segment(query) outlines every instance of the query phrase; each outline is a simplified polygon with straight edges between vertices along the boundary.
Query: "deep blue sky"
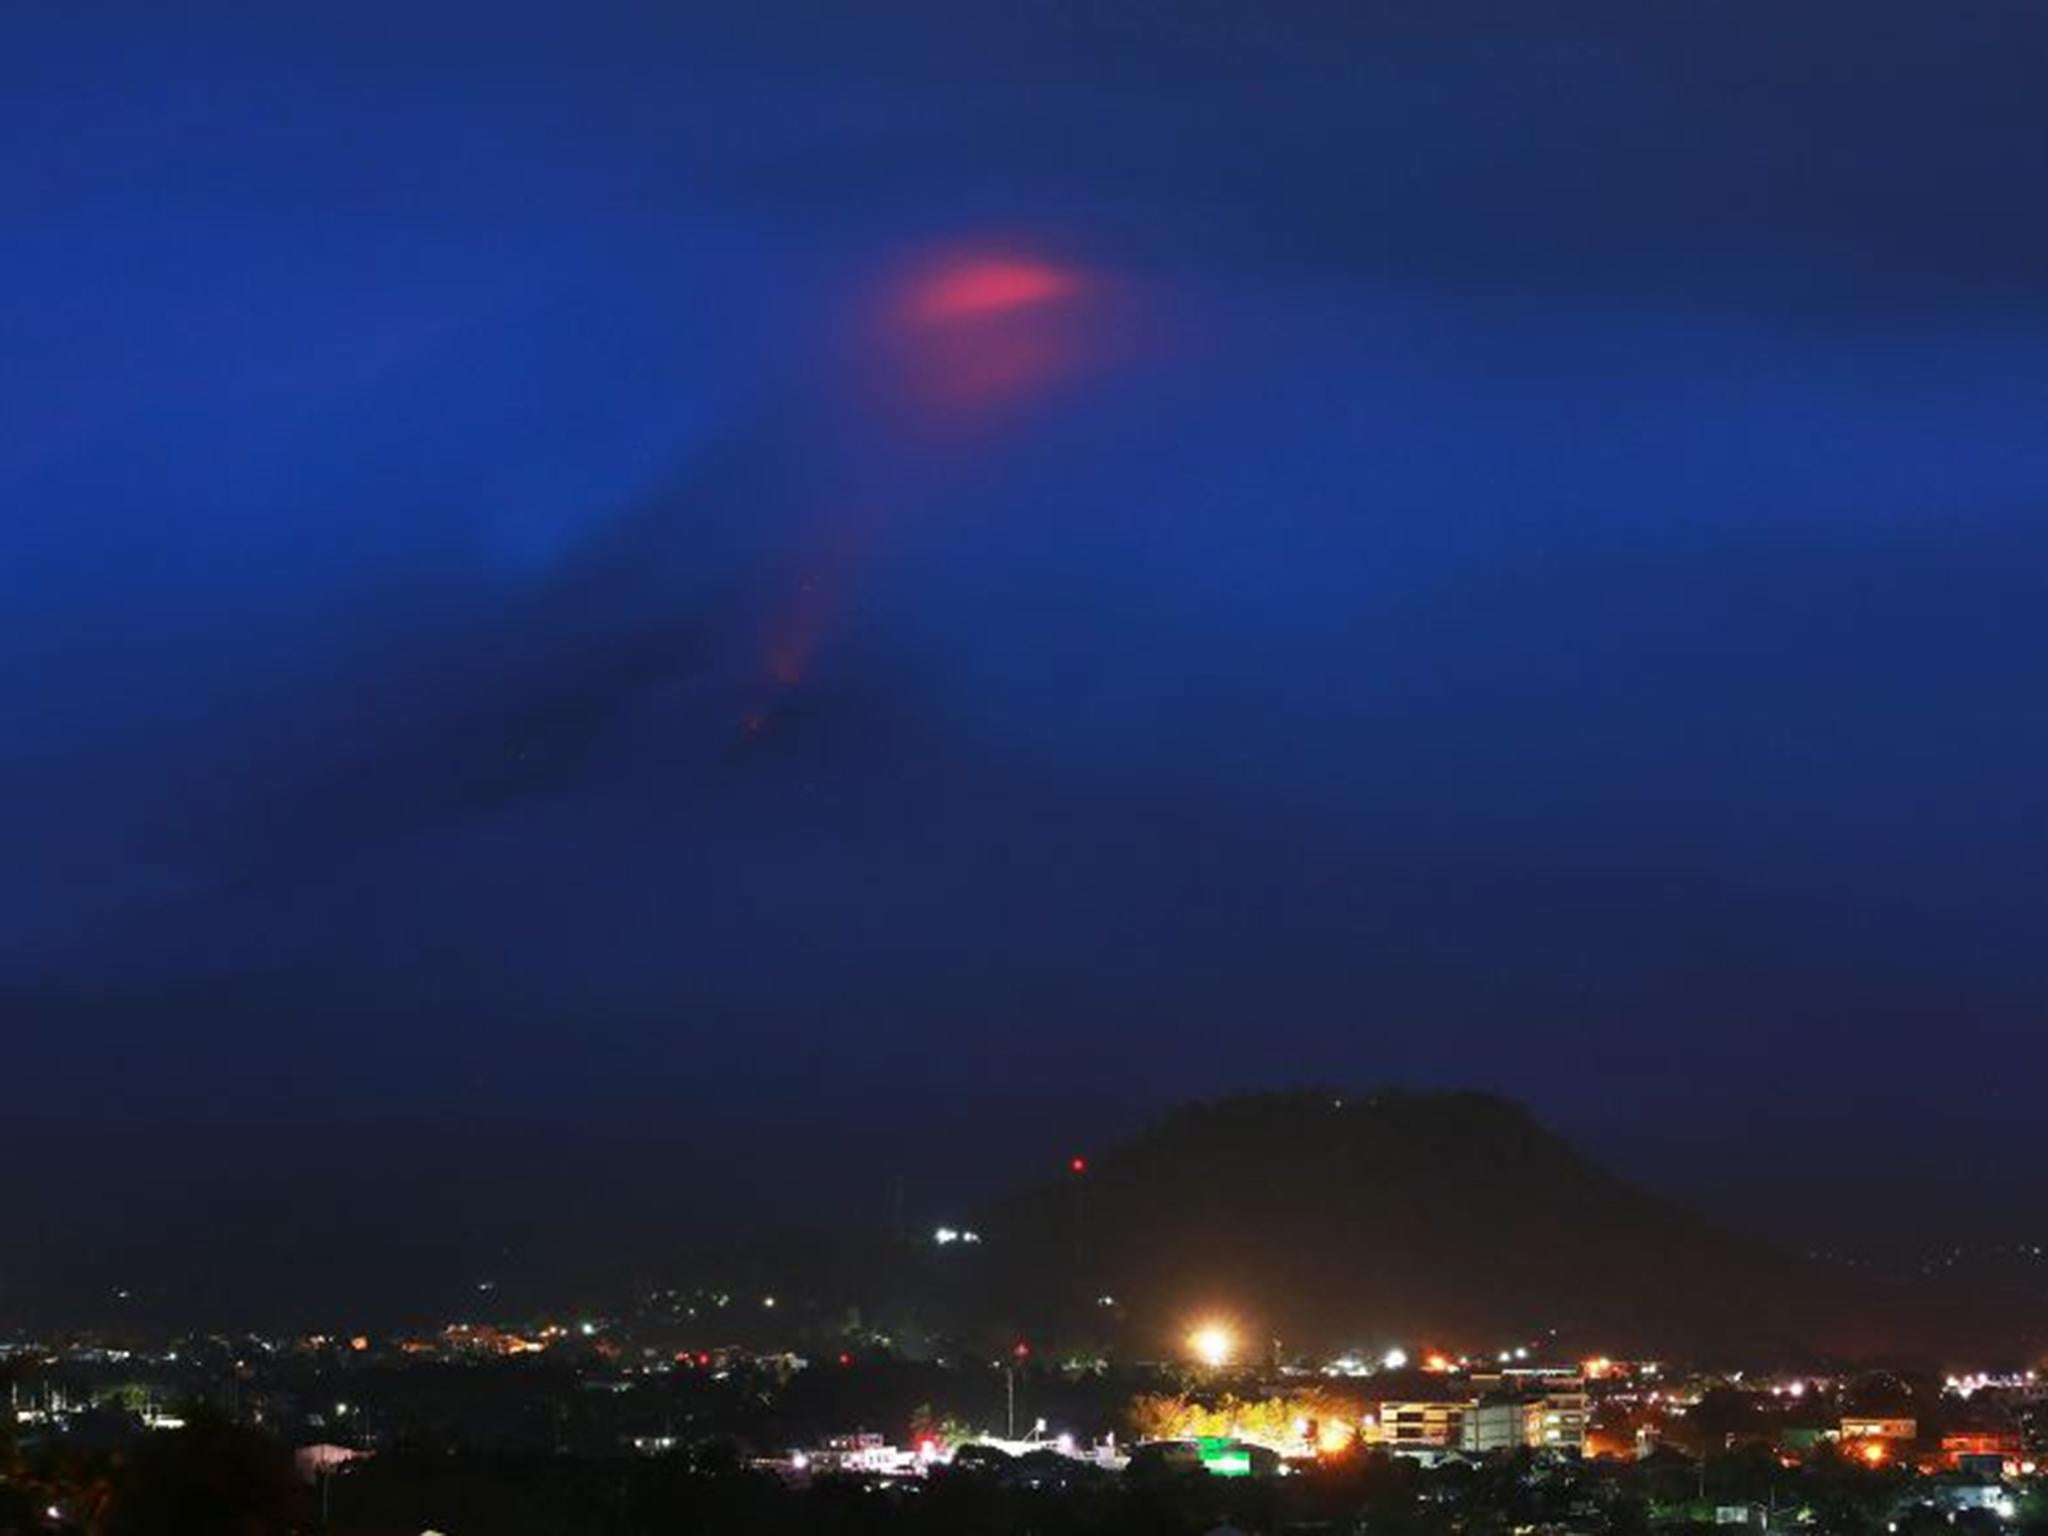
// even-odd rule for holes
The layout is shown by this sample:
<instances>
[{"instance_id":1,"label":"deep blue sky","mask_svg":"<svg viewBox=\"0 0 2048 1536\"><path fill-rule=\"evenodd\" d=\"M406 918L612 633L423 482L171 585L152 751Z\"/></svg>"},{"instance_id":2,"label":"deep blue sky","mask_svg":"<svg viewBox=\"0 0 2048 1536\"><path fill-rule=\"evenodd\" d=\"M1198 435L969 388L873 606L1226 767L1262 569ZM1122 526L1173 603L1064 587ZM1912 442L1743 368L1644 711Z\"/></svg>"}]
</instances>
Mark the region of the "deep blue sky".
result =
<instances>
[{"instance_id":1,"label":"deep blue sky","mask_svg":"<svg viewBox=\"0 0 2048 1536\"><path fill-rule=\"evenodd\" d=\"M1192 1094L1317 1079L1501 1088L1649 1183L1711 1192L1719 1155L1825 1186L1859 1179L1874 1146L1970 1196L2040 1160L2048 666L2048 25L2032 0L1780 5L971 0L535 6L24 7L0 56L0 541L0 971L16 1133L85 1141L29 1180L57 1205L145 1201L121 1145L302 1172L311 1189L539 1145L603 1170L613 1140L737 1125L821 1159L840 1135L938 1143L933 1163L994 1170Z\"/></svg>"}]
</instances>

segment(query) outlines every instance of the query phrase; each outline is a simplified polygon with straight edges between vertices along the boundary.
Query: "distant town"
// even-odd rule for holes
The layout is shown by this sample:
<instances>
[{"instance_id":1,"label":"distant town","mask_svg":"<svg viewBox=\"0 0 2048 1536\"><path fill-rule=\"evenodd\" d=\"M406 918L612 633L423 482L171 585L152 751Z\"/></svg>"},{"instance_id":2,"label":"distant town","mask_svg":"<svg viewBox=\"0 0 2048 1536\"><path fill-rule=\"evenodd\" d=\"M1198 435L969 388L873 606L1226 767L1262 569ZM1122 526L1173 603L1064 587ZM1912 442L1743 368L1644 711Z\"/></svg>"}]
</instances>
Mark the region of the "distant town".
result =
<instances>
[{"instance_id":1,"label":"distant town","mask_svg":"<svg viewBox=\"0 0 2048 1536\"><path fill-rule=\"evenodd\" d=\"M473 1277L408 1326L371 1311L308 1328L169 1325L143 1277L79 1302L101 1320L0 1332L0 1533L334 1533L338 1536L631 1536L675 1531L1371 1533L1375 1536L1636 1536L1727 1528L1843 1536L2048 1536L2048 1356L2038 1244L2000 1252L1994 1274L1964 1249L1881 1270L1741 1238L1604 1172L1512 1104L1483 1095L1307 1090L1184 1106L1125 1141L1071 1154L1033 1179L942 1219L696 1250L654 1270L598 1276L551 1305L523 1274Z\"/></svg>"},{"instance_id":2,"label":"distant town","mask_svg":"<svg viewBox=\"0 0 2048 1536\"><path fill-rule=\"evenodd\" d=\"M228 1488L249 1506L234 1529L348 1533L834 1529L1422 1531L1573 1535L1734 1527L1871 1535L2048 1530L2048 1389L2040 1362L1986 1361L1950 1371L1736 1369L1576 1352L1547 1337L1499 1341L1483 1350L1384 1337L1332 1355L1295 1355L1222 1315L1191 1318L1170 1354L1150 1360L1068 1352L1022 1337L998 1353L911 1351L853 1319L825 1349L807 1325L783 1345L680 1344L678 1319L707 1341L726 1315L772 1333L777 1296L655 1291L626 1316L493 1317L480 1286L478 1315L417 1333L326 1332L287 1337L210 1334L143 1343L93 1336L0 1339L7 1398L0 1531L74 1532L173 1529L195 1486ZM975 1233L955 1228L934 1241L974 1243Z\"/></svg>"}]
</instances>

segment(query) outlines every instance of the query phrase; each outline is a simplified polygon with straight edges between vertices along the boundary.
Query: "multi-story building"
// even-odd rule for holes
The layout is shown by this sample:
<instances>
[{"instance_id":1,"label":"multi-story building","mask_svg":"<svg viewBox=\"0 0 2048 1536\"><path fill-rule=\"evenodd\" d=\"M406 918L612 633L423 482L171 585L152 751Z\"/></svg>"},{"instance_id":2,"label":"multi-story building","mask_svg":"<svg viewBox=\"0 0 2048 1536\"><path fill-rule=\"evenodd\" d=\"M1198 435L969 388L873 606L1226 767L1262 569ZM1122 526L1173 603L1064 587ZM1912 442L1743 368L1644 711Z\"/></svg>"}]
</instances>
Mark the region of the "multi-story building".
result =
<instances>
[{"instance_id":1,"label":"multi-story building","mask_svg":"<svg viewBox=\"0 0 2048 1536\"><path fill-rule=\"evenodd\" d=\"M1590 1409L1583 1379L1554 1382L1536 1402L1537 1422L1532 1422L1529 1443L1533 1447L1574 1455L1582 1453L1590 1417Z\"/></svg>"},{"instance_id":2,"label":"multi-story building","mask_svg":"<svg viewBox=\"0 0 2048 1536\"><path fill-rule=\"evenodd\" d=\"M1480 1398L1467 1409L1462 1420L1459 1448L1478 1454L1525 1449L1534 1449L1577 1455L1584 1450L1588 1412L1583 1390L1563 1388L1543 1393L1502 1393Z\"/></svg>"},{"instance_id":3,"label":"multi-story building","mask_svg":"<svg viewBox=\"0 0 2048 1536\"><path fill-rule=\"evenodd\" d=\"M1367 1442L1397 1453L1453 1449L1460 1447L1463 1421L1470 1404L1463 1400L1382 1401L1365 1423Z\"/></svg>"},{"instance_id":4,"label":"multi-story building","mask_svg":"<svg viewBox=\"0 0 2048 1536\"><path fill-rule=\"evenodd\" d=\"M1464 1415L1461 1428L1460 1449L1479 1454L1514 1450L1528 1445L1528 1420L1532 1405L1517 1397L1481 1398Z\"/></svg>"},{"instance_id":5,"label":"multi-story building","mask_svg":"<svg viewBox=\"0 0 2048 1536\"><path fill-rule=\"evenodd\" d=\"M1589 1414L1583 1379L1555 1374L1545 1378L1507 1382L1497 1376L1447 1383L1441 1395L1380 1401L1367 1415L1365 1441L1398 1454L1425 1456L1452 1450L1479 1454L1532 1448L1573 1455L1583 1452Z\"/></svg>"}]
</instances>

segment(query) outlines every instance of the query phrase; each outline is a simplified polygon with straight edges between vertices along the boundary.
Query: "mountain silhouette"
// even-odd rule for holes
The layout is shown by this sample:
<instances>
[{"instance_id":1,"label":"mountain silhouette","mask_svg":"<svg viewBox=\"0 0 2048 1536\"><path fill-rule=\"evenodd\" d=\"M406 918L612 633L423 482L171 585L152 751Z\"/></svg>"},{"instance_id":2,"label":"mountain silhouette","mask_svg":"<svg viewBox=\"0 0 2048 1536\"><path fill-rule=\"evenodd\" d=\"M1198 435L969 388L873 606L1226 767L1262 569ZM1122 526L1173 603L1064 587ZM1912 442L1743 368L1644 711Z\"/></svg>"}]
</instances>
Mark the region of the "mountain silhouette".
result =
<instances>
[{"instance_id":1,"label":"mountain silhouette","mask_svg":"<svg viewBox=\"0 0 2048 1536\"><path fill-rule=\"evenodd\" d=\"M1906 1284L1880 1270L1797 1253L1726 1226L1611 1174L1509 1100L1474 1092L1298 1090L1183 1106L1075 1169L998 1195L962 1224L975 1238L939 1244L932 1233L823 1238L728 1257L741 1284L801 1288L823 1303L815 1317L857 1316L867 1330L915 1352L1111 1353L1122 1359L1184 1359L1191 1330L1213 1320L1228 1322L1246 1362L1399 1349L1486 1358L1520 1347L1552 1362L1601 1355L1773 1367L1843 1363L1931 1364L2040 1346L2043 1306L1988 1308L1960 1290ZM1788 1199L1825 1198L1826 1192L1788 1177Z\"/></svg>"}]
</instances>

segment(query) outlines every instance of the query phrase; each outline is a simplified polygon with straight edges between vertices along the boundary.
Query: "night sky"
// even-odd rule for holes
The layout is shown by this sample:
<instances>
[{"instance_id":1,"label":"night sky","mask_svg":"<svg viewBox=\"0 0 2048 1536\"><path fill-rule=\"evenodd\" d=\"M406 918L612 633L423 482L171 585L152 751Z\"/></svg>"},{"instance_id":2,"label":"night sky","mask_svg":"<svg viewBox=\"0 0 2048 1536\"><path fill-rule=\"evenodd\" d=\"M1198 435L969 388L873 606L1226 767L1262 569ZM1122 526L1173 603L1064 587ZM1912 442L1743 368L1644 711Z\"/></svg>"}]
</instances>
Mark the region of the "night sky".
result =
<instances>
[{"instance_id":1,"label":"night sky","mask_svg":"<svg viewBox=\"0 0 2048 1536\"><path fill-rule=\"evenodd\" d=\"M761 1208L879 1218L899 1174L916 1214L1196 1095L1311 1081L1493 1087L1637 1178L1718 1201L1773 1180L1853 1192L1890 1179L1968 1207L2038 1171L2048 827L2048 25L2034 0L1896 4L913 0L542 6L425 4L17 7L0 60L0 648L0 983L23 1248L7 1286L250 1257L296 1283L360 1241L418 1243L421 1275L627 1251Z\"/></svg>"}]
</instances>

